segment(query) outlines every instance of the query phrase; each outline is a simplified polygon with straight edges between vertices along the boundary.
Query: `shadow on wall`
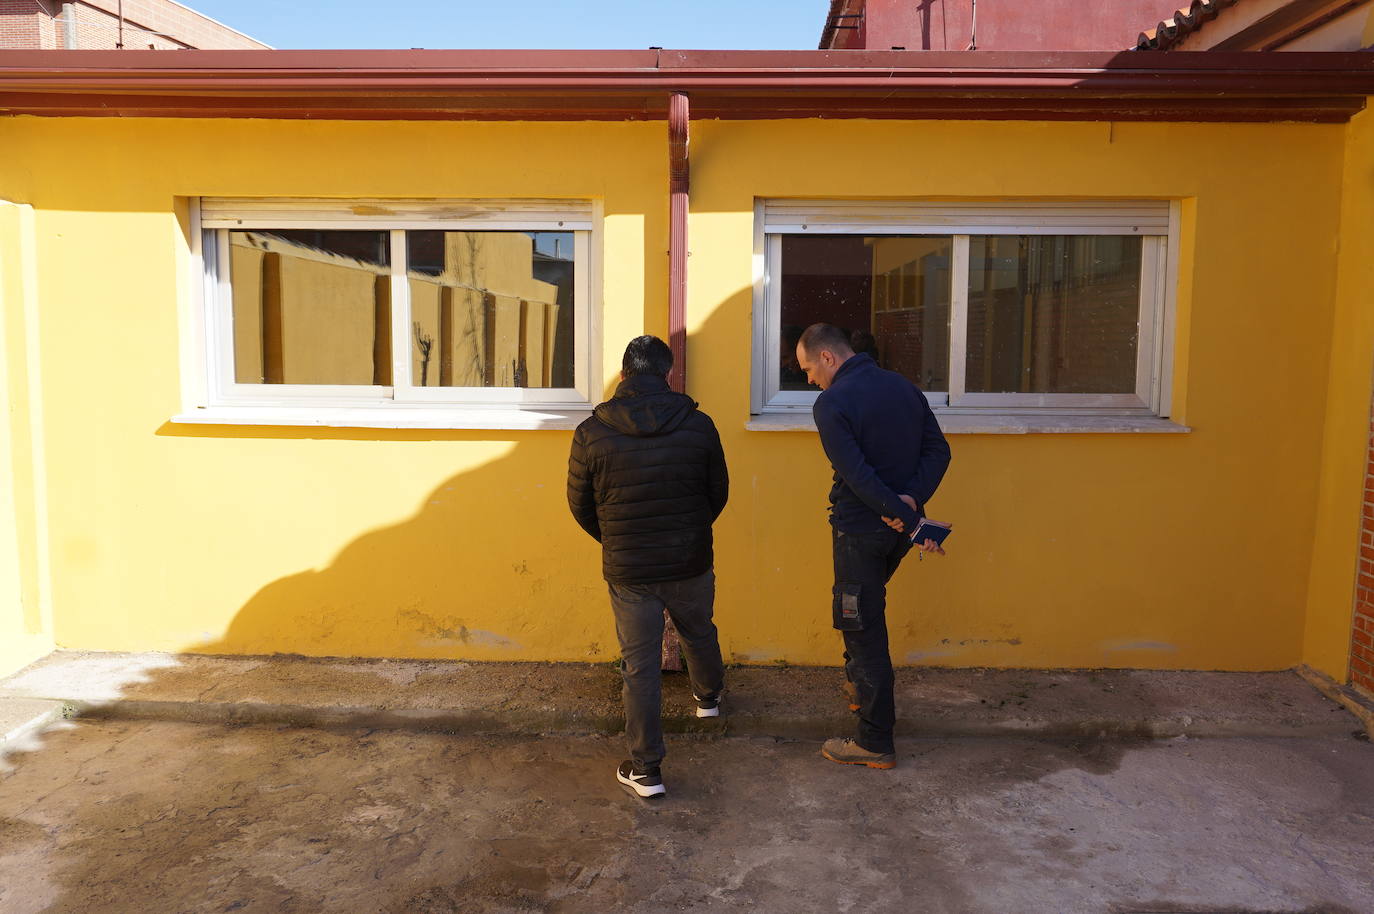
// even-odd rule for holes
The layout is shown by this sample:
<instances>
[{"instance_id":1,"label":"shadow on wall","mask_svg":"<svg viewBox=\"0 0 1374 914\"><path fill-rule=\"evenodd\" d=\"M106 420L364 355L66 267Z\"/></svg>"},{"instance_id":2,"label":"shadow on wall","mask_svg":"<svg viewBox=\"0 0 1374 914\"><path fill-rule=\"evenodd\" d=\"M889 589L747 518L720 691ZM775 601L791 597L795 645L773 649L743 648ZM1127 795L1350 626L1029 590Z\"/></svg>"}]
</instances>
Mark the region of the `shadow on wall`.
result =
<instances>
[{"instance_id":1,"label":"shadow on wall","mask_svg":"<svg viewBox=\"0 0 1374 914\"><path fill-rule=\"evenodd\" d=\"M430 474L437 458L468 467L422 495L419 509L407 519L357 535L322 567L306 568L263 585L236 611L220 636L177 646L189 652L423 659L607 661L619 653L600 564L600 547L577 526L566 506L566 473L572 431L452 431L164 425L158 435L225 439L258 461L257 473L285 473L292 483L278 487L293 499L291 484L315 489L282 509L278 529L256 546L246 540L251 531L273 524L275 505L223 494L223 511L256 513L231 524L243 537L229 545L247 568L270 567L270 558L252 554L287 539L281 525L299 529L298 538L321 541L321 557L338 540L326 519L302 514L347 500L380 477L383 490L366 493L372 516L397 517L389 502L413 503L418 491L396 483L421 462ZM702 406L720 429L732 478L732 497L717 525L716 567L722 586L716 610L726 656L745 662L796 660L798 649L839 664L841 650L829 623L829 581L800 581L783 568L829 567L829 535L824 511L831 471L813 435L753 435L740 430L747 413L749 347L751 286L728 293L688 340L689 386L714 394ZM769 626L757 606L806 605L801 648L791 622L787 649ZM742 512L769 513L771 530L764 536ZM320 479L312 477L310 464L314 453L333 463ZM606 339L606 356L616 364L627 339ZM803 475L784 479L772 471L781 460ZM289 455L277 458L272 439L291 442ZM754 573L761 553L775 569L766 574ZM602 396L613 394L619 374L610 372ZM359 454L356 475L339 466ZM724 370L738 379L728 386L717 383ZM202 562L217 562L214 549L206 549ZM192 609L181 625L197 626ZM346 480L336 493L318 490Z\"/></svg>"},{"instance_id":2,"label":"shadow on wall","mask_svg":"<svg viewBox=\"0 0 1374 914\"><path fill-rule=\"evenodd\" d=\"M566 504L566 471L572 431L330 429L168 425L159 427L157 435L193 438L288 440L301 442L289 458L302 485L320 485L310 475L311 445L364 448L367 441L388 443L381 486L393 486L408 508L415 491L391 482L404 477L413 455L431 447L452 456L453 466L468 466L425 494L418 510L406 520L356 536L322 568L302 570L265 584L237 611L221 636L181 648L199 653L254 654L288 652L319 656L395 657L432 659L601 661L619 655L596 543L573 522ZM666 272L647 259L642 292L646 332L666 336L666 304L662 303ZM319 539L325 556L330 544L344 539L321 518L296 521L302 539ZM235 522L246 533L240 549L253 550L251 530L271 522L272 505L237 506L229 497L227 510L258 510L264 515ZM747 315L748 287L723 301L720 313ZM363 470L333 497L347 501L352 488L373 485L374 476ZM607 339L603 346L616 365L625 340ZM322 497L314 493L289 510L306 511ZM609 399L619 380L613 371L606 379L603 396ZM385 492L370 499L387 516ZM430 450L422 461L431 473L436 453ZM264 564L250 555L242 561L250 568Z\"/></svg>"},{"instance_id":3,"label":"shadow on wall","mask_svg":"<svg viewBox=\"0 0 1374 914\"><path fill-rule=\"evenodd\" d=\"M531 652L551 660L601 660L616 653L609 618L587 612L588 603L605 599L597 545L578 528L566 509L565 483L570 433L526 432L465 433L322 429L309 435L315 440L409 441L416 445L517 440L498 458L447 479L427 495L418 512L404 521L363 534L344 547L325 568L299 571L266 584L238 610L222 637L190 647L194 652L240 654L300 653L317 656L510 659L513 652ZM298 439L300 430L208 430L212 436ZM208 431L169 425L162 434L205 436ZM553 558L542 566L533 556Z\"/></svg>"},{"instance_id":4,"label":"shadow on wall","mask_svg":"<svg viewBox=\"0 0 1374 914\"><path fill-rule=\"evenodd\" d=\"M197 438L311 440L327 448L332 442L404 442L388 466L403 474L408 448L446 447L456 463L473 463L469 443L482 446L488 461L450 477L426 495L418 511L404 521L356 536L324 568L299 571L266 584L238 610L222 636L183 648L197 653L266 654L285 652L310 655L428 659L602 661L619 656L600 563L600 548L571 518L565 497L571 431L469 431L191 426L168 424L158 429L158 435ZM320 520L302 523L302 535L330 539ZM723 425L728 404L702 404ZM721 311L739 315L745 289ZM603 396L609 398L620 380L616 372L607 377ZM607 354L618 356L626 340L606 340ZM237 520L243 531L272 519ZM290 459L309 461L309 443ZM362 472L355 485L370 484Z\"/></svg>"}]
</instances>

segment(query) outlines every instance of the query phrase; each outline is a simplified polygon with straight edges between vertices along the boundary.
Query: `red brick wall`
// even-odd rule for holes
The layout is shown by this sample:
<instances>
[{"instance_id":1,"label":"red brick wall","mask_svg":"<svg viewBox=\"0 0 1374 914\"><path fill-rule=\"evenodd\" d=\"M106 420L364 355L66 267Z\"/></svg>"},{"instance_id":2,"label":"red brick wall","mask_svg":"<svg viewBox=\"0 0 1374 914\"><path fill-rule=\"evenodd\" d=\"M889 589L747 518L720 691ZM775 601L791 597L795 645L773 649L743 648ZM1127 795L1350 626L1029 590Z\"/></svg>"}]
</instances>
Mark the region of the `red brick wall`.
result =
<instances>
[{"instance_id":1,"label":"red brick wall","mask_svg":"<svg viewBox=\"0 0 1374 914\"><path fill-rule=\"evenodd\" d=\"M0 49L23 48L41 48L39 30L40 14L38 6L34 0L0 0Z\"/></svg>"},{"instance_id":2,"label":"red brick wall","mask_svg":"<svg viewBox=\"0 0 1374 914\"><path fill-rule=\"evenodd\" d=\"M123 47L130 49L170 49L191 47L214 49L261 48L265 45L172 0L124 0ZM65 47L64 3L60 0L0 0L0 49L19 48L59 49ZM76 30L76 47L82 49L116 49L119 45L118 0L83 0L70 5Z\"/></svg>"},{"instance_id":3,"label":"red brick wall","mask_svg":"<svg viewBox=\"0 0 1374 914\"><path fill-rule=\"evenodd\" d=\"M75 13L77 47L83 49L114 49L119 47L120 32L118 17L83 3L75 3L71 8ZM151 49L164 50L191 46L186 43L168 39L143 25L129 15L128 8L133 4L127 4L123 34L123 47L129 49ZM59 30L59 42L65 33Z\"/></svg>"},{"instance_id":4,"label":"red brick wall","mask_svg":"<svg viewBox=\"0 0 1374 914\"><path fill-rule=\"evenodd\" d=\"M171 0L123 0L123 11L127 23L134 23L140 28L170 36L181 46L211 49L261 48L265 45L189 8ZM118 0L85 0L81 5L101 12L114 18L118 10ZM151 39L145 40L140 44L133 44L126 32L126 47L146 47Z\"/></svg>"},{"instance_id":5,"label":"red brick wall","mask_svg":"<svg viewBox=\"0 0 1374 914\"><path fill-rule=\"evenodd\" d=\"M976 35L979 50L1124 50L1134 46L1140 33L1155 26L1179 7L1188 8L1188 0L1095 0L1091 3L1046 3L1011 0L979 4ZM968 46L972 30L972 5L969 0L849 0L839 12L852 14L863 8L865 18L840 20L840 24L860 27L836 31L834 47L884 49L897 45L910 50L963 50Z\"/></svg>"},{"instance_id":6,"label":"red brick wall","mask_svg":"<svg viewBox=\"0 0 1374 914\"><path fill-rule=\"evenodd\" d=\"M1353 626L1350 678L1353 683L1374 692L1374 413L1372 413L1367 468L1364 493L1361 550Z\"/></svg>"},{"instance_id":7,"label":"red brick wall","mask_svg":"<svg viewBox=\"0 0 1374 914\"><path fill-rule=\"evenodd\" d=\"M38 17L39 49L62 49L61 23L46 13L51 9L55 15L60 15L60 3L54 2L35 4L41 10Z\"/></svg>"}]
</instances>

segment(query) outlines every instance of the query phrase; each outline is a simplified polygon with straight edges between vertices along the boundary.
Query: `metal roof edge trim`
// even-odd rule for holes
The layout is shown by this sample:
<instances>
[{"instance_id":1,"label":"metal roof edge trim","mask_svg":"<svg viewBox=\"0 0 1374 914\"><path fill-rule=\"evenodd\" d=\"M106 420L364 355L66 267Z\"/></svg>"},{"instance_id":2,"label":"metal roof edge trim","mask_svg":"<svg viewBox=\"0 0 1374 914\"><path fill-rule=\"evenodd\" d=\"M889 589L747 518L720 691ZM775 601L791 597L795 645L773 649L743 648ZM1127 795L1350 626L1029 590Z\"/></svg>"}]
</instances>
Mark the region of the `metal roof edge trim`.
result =
<instances>
[{"instance_id":1,"label":"metal roof edge trim","mask_svg":"<svg viewBox=\"0 0 1374 914\"><path fill-rule=\"evenodd\" d=\"M1110 51L930 51L804 50L792 51L663 49L562 51L558 50L197 50L50 50L0 50L0 71L44 71L76 74L110 72L311 72L341 75L386 72L587 72L625 73L688 70L766 71L781 74L799 72L922 70L1042 71L1149 70L1154 71L1243 69L1282 72L1303 69L1374 71L1374 63L1365 52L1288 52L1281 56L1256 51L1212 52L1205 55L1153 54L1136 50Z\"/></svg>"},{"instance_id":2,"label":"metal roof edge trim","mask_svg":"<svg viewBox=\"0 0 1374 914\"><path fill-rule=\"evenodd\" d=\"M742 116L772 99L783 116L868 116L880 101L897 115L924 102L960 104L960 117L1001 101L1017 106L1049 98L1059 114L1092 118L1104 99L1114 99L1154 120L1189 111L1206 120L1228 119L1218 104L1249 105L1256 119L1301 119L1347 117L1374 94L1374 55L1362 52L1220 53L1109 52L662 51L0 51L0 113L63 116L102 115L145 116L151 111L173 116L319 116L365 110L368 117L404 117L422 107L434 116L478 116L576 119L589 111L598 119L658 117L671 91L693 92L722 116ZM1266 102L1281 102L1288 114L1266 115L1261 109Z\"/></svg>"}]
</instances>

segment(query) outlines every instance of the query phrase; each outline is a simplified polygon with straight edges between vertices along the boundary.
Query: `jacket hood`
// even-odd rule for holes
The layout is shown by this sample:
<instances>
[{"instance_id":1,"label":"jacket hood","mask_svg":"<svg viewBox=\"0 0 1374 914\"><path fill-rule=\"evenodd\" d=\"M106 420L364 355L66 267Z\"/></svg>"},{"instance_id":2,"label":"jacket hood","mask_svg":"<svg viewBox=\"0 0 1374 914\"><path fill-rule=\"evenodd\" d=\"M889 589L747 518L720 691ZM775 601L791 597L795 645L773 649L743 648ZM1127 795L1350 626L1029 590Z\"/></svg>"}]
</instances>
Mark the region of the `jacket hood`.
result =
<instances>
[{"instance_id":1,"label":"jacket hood","mask_svg":"<svg viewBox=\"0 0 1374 914\"><path fill-rule=\"evenodd\" d=\"M598 420L619 432L639 437L645 437L666 434L680 427L697 408L696 402L686 395L669 390L666 379L646 376L634 376L622 381L612 399L597 406L593 413Z\"/></svg>"}]
</instances>

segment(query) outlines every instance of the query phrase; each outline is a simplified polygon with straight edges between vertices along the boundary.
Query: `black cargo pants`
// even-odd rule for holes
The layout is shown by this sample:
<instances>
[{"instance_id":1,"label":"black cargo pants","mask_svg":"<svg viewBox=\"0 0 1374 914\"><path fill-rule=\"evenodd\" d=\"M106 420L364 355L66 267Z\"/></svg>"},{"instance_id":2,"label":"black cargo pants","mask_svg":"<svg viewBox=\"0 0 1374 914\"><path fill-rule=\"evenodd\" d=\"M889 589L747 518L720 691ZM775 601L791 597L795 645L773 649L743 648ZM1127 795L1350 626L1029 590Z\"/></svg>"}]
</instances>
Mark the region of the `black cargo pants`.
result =
<instances>
[{"instance_id":1,"label":"black cargo pants","mask_svg":"<svg viewBox=\"0 0 1374 914\"><path fill-rule=\"evenodd\" d=\"M894 678L885 613L886 585L912 546L906 535L894 531L868 534L848 533L832 529L835 582L833 592L833 626L843 634L846 675L855 688L859 705L857 743L871 752L890 753L895 751L893 736L895 721Z\"/></svg>"}]
</instances>

